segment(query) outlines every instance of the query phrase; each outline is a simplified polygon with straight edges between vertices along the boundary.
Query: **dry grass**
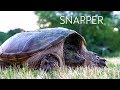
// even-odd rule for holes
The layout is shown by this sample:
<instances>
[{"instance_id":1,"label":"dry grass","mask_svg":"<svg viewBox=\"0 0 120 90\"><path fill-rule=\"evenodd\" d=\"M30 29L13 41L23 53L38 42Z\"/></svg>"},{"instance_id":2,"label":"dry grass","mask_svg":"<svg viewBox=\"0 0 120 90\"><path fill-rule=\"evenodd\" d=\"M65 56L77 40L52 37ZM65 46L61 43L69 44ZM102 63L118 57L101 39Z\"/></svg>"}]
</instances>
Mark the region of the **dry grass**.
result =
<instances>
[{"instance_id":1,"label":"dry grass","mask_svg":"<svg viewBox=\"0 0 120 90\"><path fill-rule=\"evenodd\" d=\"M69 68L61 68L56 71L52 71L47 73L42 70L34 70L34 71L27 68L18 69L16 68L10 68L12 67L2 70L4 69L0 69L0 79L120 79L120 57L115 57L111 58L105 58L109 61L107 62L108 68L100 69L102 68L90 68L92 69L85 67L87 68L76 68L75 70L71 68L67 69Z\"/></svg>"}]
</instances>

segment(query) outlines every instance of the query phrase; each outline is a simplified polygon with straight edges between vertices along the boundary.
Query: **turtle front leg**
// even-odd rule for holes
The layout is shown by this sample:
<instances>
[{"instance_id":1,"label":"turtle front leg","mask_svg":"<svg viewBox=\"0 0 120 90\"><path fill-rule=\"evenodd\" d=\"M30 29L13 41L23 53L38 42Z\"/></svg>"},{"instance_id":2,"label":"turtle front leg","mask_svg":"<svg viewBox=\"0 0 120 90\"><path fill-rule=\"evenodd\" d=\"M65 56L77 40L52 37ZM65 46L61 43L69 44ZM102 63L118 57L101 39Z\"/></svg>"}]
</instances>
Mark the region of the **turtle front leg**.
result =
<instances>
[{"instance_id":1,"label":"turtle front leg","mask_svg":"<svg viewBox=\"0 0 120 90\"><path fill-rule=\"evenodd\" d=\"M57 54L55 53L51 53L43 54L39 53L33 56L23 63L23 66L27 66L32 69L37 70L37 69L41 69L45 71L55 70L59 67L63 66L61 57Z\"/></svg>"}]
</instances>

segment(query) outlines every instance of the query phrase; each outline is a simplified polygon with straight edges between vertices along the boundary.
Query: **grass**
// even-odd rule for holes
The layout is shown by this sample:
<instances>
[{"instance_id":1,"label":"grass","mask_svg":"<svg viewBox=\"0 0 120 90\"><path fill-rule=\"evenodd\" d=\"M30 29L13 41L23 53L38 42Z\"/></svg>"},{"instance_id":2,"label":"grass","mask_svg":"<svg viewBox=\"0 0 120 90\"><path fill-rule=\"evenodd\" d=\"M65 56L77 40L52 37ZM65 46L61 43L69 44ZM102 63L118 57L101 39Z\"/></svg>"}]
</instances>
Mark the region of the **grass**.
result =
<instances>
[{"instance_id":1,"label":"grass","mask_svg":"<svg viewBox=\"0 0 120 90\"><path fill-rule=\"evenodd\" d=\"M107 57L105 58L109 61L107 62L108 68L100 69L102 68L91 68L91 69L86 67L84 68L75 68L77 69L68 68L70 69L66 68L61 68L56 71L52 71L47 73L42 70L34 70L34 71L30 69L29 70L26 66L26 68L20 68L22 69L14 68L10 67L3 70L4 69L0 69L0 79L120 79L120 57L116 57L110 58Z\"/></svg>"}]
</instances>

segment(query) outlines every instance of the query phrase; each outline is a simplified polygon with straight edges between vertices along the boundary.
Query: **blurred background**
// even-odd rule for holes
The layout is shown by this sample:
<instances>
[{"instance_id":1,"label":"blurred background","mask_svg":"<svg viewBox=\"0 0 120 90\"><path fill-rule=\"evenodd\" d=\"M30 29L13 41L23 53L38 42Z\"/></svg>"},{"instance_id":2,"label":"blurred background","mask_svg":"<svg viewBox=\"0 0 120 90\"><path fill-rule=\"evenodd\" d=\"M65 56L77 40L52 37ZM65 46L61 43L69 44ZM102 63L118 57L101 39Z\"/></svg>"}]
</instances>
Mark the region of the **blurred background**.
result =
<instances>
[{"instance_id":1,"label":"blurred background","mask_svg":"<svg viewBox=\"0 0 120 90\"><path fill-rule=\"evenodd\" d=\"M42 28L53 27L63 27L74 30L81 34L86 39L88 51L89 50L93 51L103 56L115 57L120 56L120 11L0 11L0 45L7 39L17 33L25 31L31 31L38 30ZM61 15L69 17L71 14L74 19L77 15L78 17L82 15L87 16L87 15L91 16L95 15L99 15L103 16L104 20L104 24L69 24L71 23L65 24L60 24L60 16L63 16Z\"/></svg>"}]
</instances>

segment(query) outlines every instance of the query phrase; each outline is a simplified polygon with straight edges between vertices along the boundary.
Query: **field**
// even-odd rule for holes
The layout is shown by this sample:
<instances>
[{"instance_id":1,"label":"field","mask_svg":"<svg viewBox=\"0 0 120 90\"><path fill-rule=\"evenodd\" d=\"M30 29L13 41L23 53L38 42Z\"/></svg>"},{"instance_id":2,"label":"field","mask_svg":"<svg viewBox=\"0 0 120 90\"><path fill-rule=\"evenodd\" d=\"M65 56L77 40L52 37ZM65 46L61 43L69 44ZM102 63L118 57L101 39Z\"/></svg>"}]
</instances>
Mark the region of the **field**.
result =
<instances>
[{"instance_id":1,"label":"field","mask_svg":"<svg viewBox=\"0 0 120 90\"><path fill-rule=\"evenodd\" d=\"M56 71L52 71L47 73L42 70L34 70L34 71L30 69L26 68L20 68L22 69L14 68L10 67L3 70L4 69L0 69L0 79L120 79L120 57L114 57L110 58L106 57L106 59L109 61L107 62L108 68L100 69L102 68L90 68L92 69L85 67L87 68L78 68L74 69L70 68L71 69L65 68L61 68Z\"/></svg>"}]
</instances>

